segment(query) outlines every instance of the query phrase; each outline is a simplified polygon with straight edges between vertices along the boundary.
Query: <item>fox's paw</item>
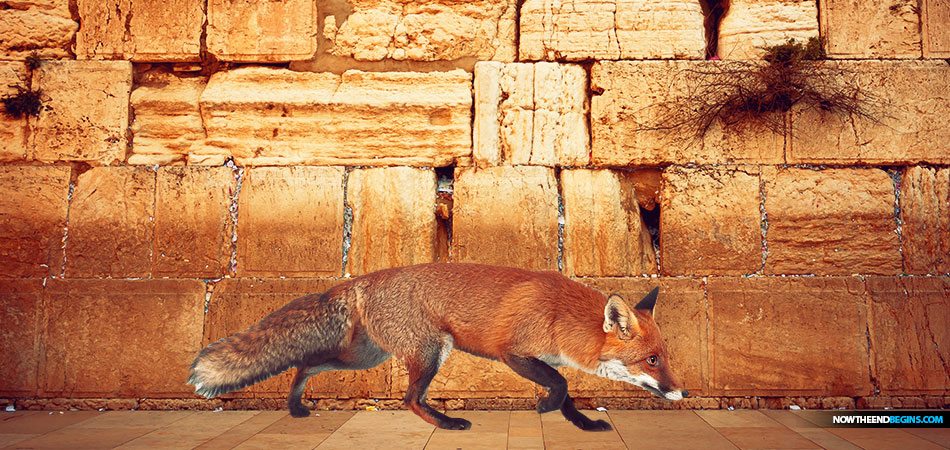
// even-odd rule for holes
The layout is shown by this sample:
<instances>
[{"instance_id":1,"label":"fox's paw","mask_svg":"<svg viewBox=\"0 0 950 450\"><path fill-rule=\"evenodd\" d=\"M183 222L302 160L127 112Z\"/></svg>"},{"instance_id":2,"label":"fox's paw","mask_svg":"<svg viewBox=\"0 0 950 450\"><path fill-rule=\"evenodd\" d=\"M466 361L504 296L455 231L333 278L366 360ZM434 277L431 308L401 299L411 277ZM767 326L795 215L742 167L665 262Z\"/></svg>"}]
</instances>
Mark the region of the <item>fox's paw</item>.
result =
<instances>
[{"instance_id":1,"label":"fox's paw","mask_svg":"<svg viewBox=\"0 0 950 450\"><path fill-rule=\"evenodd\" d=\"M471 428L471 422L467 420L459 418L446 418L448 419L439 424L439 428L447 429L452 430L467 430Z\"/></svg>"},{"instance_id":2,"label":"fox's paw","mask_svg":"<svg viewBox=\"0 0 950 450\"><path fill-rule=\"evenodd\" d=\"M612 430L612 426L607 422L603 420L599 420L593 421L585 418L585 420L572 421L579 428L586 431L607 431Z\"/></svg>"},{"instance_id":3,"label":"fox's paw","mask_svg":"<svg viewBox=\"0 0 950 450\"><path fill-rule=\"evenodd\" d=\"M301 404L290 406L290 413L292 417L296 418L300 418L309 417L310 413L309 409Z\"/></svg>"}]
</instances>

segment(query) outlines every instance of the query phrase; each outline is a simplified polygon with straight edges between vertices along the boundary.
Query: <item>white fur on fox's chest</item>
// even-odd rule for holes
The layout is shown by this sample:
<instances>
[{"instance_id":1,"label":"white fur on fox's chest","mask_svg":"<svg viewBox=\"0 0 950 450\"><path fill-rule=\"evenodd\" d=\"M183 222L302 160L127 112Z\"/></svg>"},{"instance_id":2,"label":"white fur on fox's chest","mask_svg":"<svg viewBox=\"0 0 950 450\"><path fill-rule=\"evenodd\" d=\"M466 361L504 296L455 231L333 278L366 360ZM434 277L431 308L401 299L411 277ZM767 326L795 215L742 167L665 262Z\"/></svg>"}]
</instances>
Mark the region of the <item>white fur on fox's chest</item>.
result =
<instances>
[{"instance_id":1,"label":"white fur on fox's chest","mask_svg":"<svg viewBox=\"0 0 950 450\"><path fill-rule=\"evenodd\" d=\"M565 366L575 368L602 377L618 381L626 382L632 384L642 387L648 387L658 391L660 390L658 381L652 377L646 374L632 375L621 361L616 359L605 361L600 361L593 371L581 366L569 358L561 354L559 355L540 355L539 359L551 366L557 368ZM670 400L678 400L682 398L681 392L668 392L663 395Z\"/></svg>"}]
</instances>

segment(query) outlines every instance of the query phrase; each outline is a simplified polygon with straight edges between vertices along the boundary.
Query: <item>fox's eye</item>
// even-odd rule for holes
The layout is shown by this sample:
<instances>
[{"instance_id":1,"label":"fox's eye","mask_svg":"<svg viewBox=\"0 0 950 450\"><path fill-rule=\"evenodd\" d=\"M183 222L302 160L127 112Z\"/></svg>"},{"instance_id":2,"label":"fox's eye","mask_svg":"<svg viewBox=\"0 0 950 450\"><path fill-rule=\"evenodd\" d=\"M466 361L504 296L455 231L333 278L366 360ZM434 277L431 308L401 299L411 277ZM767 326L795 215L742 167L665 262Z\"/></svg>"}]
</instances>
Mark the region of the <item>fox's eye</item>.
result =
<instances>
[{"instance_id":1,"label":"fox's eye","mask_svg":"<svg viewBox=\"0 0 950 450\"><path fill-rule=\"evenodd\" d=\"M647 358L646 359L647 364L651 366L656 366L658 362L657 356L656 355L652 355Z\"/></svg>"}]
</instances>

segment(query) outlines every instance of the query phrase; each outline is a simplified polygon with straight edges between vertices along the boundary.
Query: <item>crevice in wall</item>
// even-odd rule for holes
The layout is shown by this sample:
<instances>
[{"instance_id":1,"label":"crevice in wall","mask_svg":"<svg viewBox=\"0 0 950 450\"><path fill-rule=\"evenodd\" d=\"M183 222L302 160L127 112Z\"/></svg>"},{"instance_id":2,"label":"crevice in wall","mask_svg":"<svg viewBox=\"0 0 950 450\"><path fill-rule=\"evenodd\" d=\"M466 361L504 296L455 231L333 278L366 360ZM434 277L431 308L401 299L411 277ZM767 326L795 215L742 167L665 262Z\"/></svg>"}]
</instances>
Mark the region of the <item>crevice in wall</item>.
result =
<instances>
[{"instance_id":1,"label":"crevice in wall","mask_svg":"<svg viewBox=\"0 0 950 450\"><path fill-rule=\"evenodd\" d=\"M898 240L898 249L901 259L902 273L906 273L906 265L904 260L903 241L903 225L901 205L902 168L898 167L884 168L888 173L893 181L894 193L894 212L895 230Z\"/></svg>"},{"instance_id":2,"label":"crevice in wall","mask_svg":"<svg viewBox=\"0 0 950 450\"><path fill-rule=\"evenodd\" d=\"M706 44L706 60L718 55L718 51L719 28L722 18L728 10L730 5L730 0L700 0L701 5L704 18L704 24Z\"/></svg>"},{"instance_id":3,"label":"crevice in wall","mask_svg":"<svg viewBox=\"0 0 950 450\"><path fill-rule=\"evenodd\" d=\"M231 203L229 207L231 226L230 259L228 274L232 277L236 277L238 254L238 247L237 242L238 238L239 202L239 198L244 179L245 169L236 165L230 157L229 157L225 164L225 166L230 168L236 180L236 185L231 197Z\"/></svg>"},{"instance_id":4,"label":"crevice in wall","mask_svg":"<svg viewBox=\"0 0 950 450\"><path fill-rule=\"evenodd\" d=\"M760 227L761 225L761 250L762 264L757 274L761 275L765 273L765 268L769 254L768 241L768 233L769 225L766 207L766 200L767 194L764 177L759 174L759 183L760 201L759 205L761 218Z\"/></svg>"},{"instance_id":5,"label":"crevice in wall","mask_svg":"<svg viewBox=\"0 0 950 450\"><path fill-rule=\"evenodd\" d=\"M587 94L585 101L586 101L585 115L588 137L587 147L588 153L588 164L593 165L593 145L594 139L592 121L592 107L593 99L595 95L599 96L603 93L603 89L594 90L592 83L592 68L595 62L596 61L588 61L581 64L586 73L586 86L585 86Z\"/></svg>"},{"instance_id":6,"label":"crevice in wall","mask_svg":"<svg viewBox=\"0 0 950 450\"><path fill-rule=\"evenodd\" d=\"M517 0L516 4L515 19L514 27L515 27L514 34L514 45L515 53L514 62L520 62L520 50L521 42L520 44L521 30L520 28L521 24L521 14L522 8L526 0Z\"/></svg>"},{"instance_id":7,"label":"crevice in wall","mask_svg":"<svg viewBox=\"0 0 950 450\"><path fill-rule=\"evenodd\" d=\"M557 270L563 272L564 268L564 242L566 218L565 213L565 208L563 192L563 188L561 180L561 167L555 167L555 178L557 185L558 219L557 220L558 227L557 236Z\"/></svg>"},{"instance_id":8,"label":"crevice in wall","mask_svg":"<svg viewBox=\"0 0 950 450\"><path fill-rule=\"evenodd\" d=\"M653 209L647 209L641 206L639 208L640 215L643 223L650 236L656 263L656 268L659 272L660 266L660 234L659 230L660 222L660 204L658 201Z\"/></svg>"},{"instance_id":9,"label":"crevice in wall","mask_svg":"<svg viewBox=\"0 0 950 450\"><path fill-rule=\"evenodd\" d=\"M436 197L434 206L437 226L435 260L439 262L452 262L452 251L453 225L452 218L454 203L454 176L455 166L453 166L439 167L434 168L437 181Z\"/></svg>"},{"instance_id":10,"label":"crevice in wall","mask_svg":"<svg viewBox=\"0 0 950 450\"><path fill-rule=\"evenodd\" d=\"M341 276L346 277L350 276L347 272L348 253L351 246L352 239L353 210L348 201L347 190L349 174L353 170L362 167L355 167L349 166L345 168L342 182L343 186L343 228L342 251L342 255Z\"/></svg>"},{"instance_id":11,"label":"crevice in wall","mask_svg":"<svg viewBox=\"0 0 950 450\"><path fill-rule=\"evenodd\" d=\"M76 186L76 181L74 179L70 181L66 201L66 214L61 246L63 256L59 276L61 278L65 278L65 274L67 259L67 247L69 231L71 204L72 199ZM71 174L75 171L72 169Z\"/></svg>"}]
</instances>

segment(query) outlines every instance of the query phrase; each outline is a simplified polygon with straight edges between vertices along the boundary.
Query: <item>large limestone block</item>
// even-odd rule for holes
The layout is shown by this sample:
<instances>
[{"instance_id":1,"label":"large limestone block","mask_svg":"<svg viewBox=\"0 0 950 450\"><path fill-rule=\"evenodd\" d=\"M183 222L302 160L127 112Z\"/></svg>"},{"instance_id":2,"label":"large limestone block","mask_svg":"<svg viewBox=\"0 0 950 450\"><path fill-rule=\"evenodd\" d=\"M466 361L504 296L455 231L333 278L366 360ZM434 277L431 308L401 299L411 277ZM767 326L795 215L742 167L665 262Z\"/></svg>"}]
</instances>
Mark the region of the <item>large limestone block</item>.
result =
<instances>
[{"instance_id":1,"label":"large limestone block","mask_svg":"<svg viewBox=\"0 0 950 450\"><path fill-rule=\"evenodd\" d=\"M72 19L68 0L32 1L33 0L19 1L4 2L4 8L0 9L0 59L23 60L34 52L44 59L69 58L72 41L79 25Z\"/></svg>"},{"instance_id":2,"label":"large limestone block","mask_svg":"<svg viewBox=\"0 0 950 450\"><path fill-rule=\"evenodd\" d=\"M4 354L5 360L0 367L0 372L3 382L0 386L0 395L15 397L32 397L36 395L38 384L38 367L42 330L39 325L43 309L41 298L43 287L43 281L38 279L26 280L0 280L0 354Z\"/></svg>"},{"instance_id":3,"label":"large limestone block","mask_svg":"<svg viewBox=\"0 0 950 450\"><path fill-rule=\"evenodd\" d=\"M867 282L871 299L869 324L872 370L883 395L945 394L950 388L950 324L950 280L946 277L904 277L886 278L870 277Z\"/></svg>"},{"instance_id":4,"label":"large limestone block","mask_svg":"<svg viewBox=\"0 0 950 450\"><path fill-rule=\"evenodd\" d=\"M436 187L436 173L431 169L421 169L406 167L356 169L349 173L347 187L347 202L353 212L351 246L349 250L346 272L356 276L386 268L433 262L436 257L437 225L435 211Z\"/></svg>"},{"instance_id":5,"label":"large limestone block","mask_svg":"<svg viewBox=\"0 0 950 450\"><path fill-rule=\"evenodd\" d=\"M332 279L264 279L242 278L224 280L216 286L209 302L205 325L203 345L207 345L227 336L243 331L292 300L312 293L321 294L340 282ZM304 397L350 398L385 397L389 391L389 363L384 363L372 370L350 371L333 371L315 376L308 382ZM295 370L290 370L268 380L225 396L230 398L263 397L287 398Z\"/></svg>"},{"instance_id":6,"label":"large limestone block","mask_svg":"<svg viewBox=\"0 0 950 450\"><path fill-rule=\"evenodd\" d=\"M706 45L704 34L702 6L698 0L573 0L567 1L543 0L526 0L521 7L519 51L521 60L654 59L699 59L704 56Z\"/></svg>"},{"instance_id":7,"label":"large limestone block","mask_svg":"<svg viewBox=\"0 0 950 450\"><path fill-rule=\"evenodd\" d=\"M454 189L452 254L454 261L512 266L532 270L558 270L558 191L553 169L536 166L500 166L484 169L456 168Z\"/></svg>"},{"instance_id":8,"label":"large limestone block","mask_svg":"<svg viewBox=\"0 0 950 450\"><path fill-rule=\"evenodd\" d=\"M218 59L228 61L265 62L302 61L312 59L317 49L317 2L312 0L286 0L277 2L266 0L208 0L207 5L207 50Z\"/></svg>"},{"instance_id":9,"label":"large limestone block","mask_svg":"<svg viewBox=\"0 0 950 450\"><path fill-rule=\"evenodd\" d=\"M45 348L41 356L41 395L66 397L135 398L179 398L193 391L185 383L190 365L201 346L206 286L199 280L48 280L44 296L45 314L40 326L45 332Z\"/></svg>"},{"instance_id":10,"label":"large limestone block","mask_svg":"<svg viewBox=\"0 0 950 450\"><path fill-rule=\"evenodd\" d=\"M856 277L780 278L727 278L713 277L707 281L709 325L710 378L709 382L712 395L792 396L858 396L871 394L867 340L867 316L864 287L861 279Z\"/></svg>"},{"instance_id":11,"label":"large limestone block","mask_svg":"<svg viewBox=\"0 0 950 450\"><path fill-rule=\"evenodd\" d=\"M267 68L245 68L213 74L200 99L202 116L207 135L207 147L233 154L238 164L261 165L286 164L347 164L441 166L451 164L456 158L471 155L472 75L463 71L420 73L347 71L342 76L329 73L306 73Z\"/></svg>"},{"instance_id":12,"label":"large limestone block","mask_svg":"<svg viewBox=\"0 0 950 450\"><path fill-rule=\"evenodd\" d=\"M228 273L231 256L232 227L230 210L232 197L237 185L234 172L228 167L162 167L158 168L154 218L155 234L152 252L154 277L203 278L219 278Z\"/></svg>"},{"instance_id":13,"label":"large limestone block","mask_svg":"<svg viewBox=\"0 0 950 450\"><path fill-rule=\"evenodd\" d=\"M33 74L32 83L33 89L41 89L44 94L44 108L31 126L30 144L37 160L46 161L81 161L96 165L104 165L125 160L129 125L129 99L132 82L132 66L128 61L45 61Z\"/></svg>"},{"instance_id":14,"label":"large limestone block","mask_svg":"<svg viewBox=\"0 0 950 450\"><path fill-rule=\"evenodd\" d=\"M197 0L178 1L172 4L147 0L77 0L77 7L82 26L76 37L76 54L79 59L127 59L140 62L200 61L201 39L205 17L204 10L205 2Z\"/></svg>"},{"instance_id":15,"label":"large limestone block","mask_svg":"<svg viewBox=\"0 0 950 450\"><path fill-rule=\"evenodd\" d=\"M921 54L921 20L918 0L897 0L892 2L836 0L818 2L821 9L822 34L828 56L832 58L919 58Z\"/></svg>"},{"instance_id":16,"label":"large limestone block","mask_svg":"<svg viewBox=\"0 0 950 450\"><path fill-rule=\"evenodd\" d=\"M329 42L328 54L349 57L362 61L377 61L385 59L419 61L459 60L465 58L474 58L478 60L513 61L516 55L516 31L517 4L516 0L422 0L353 0L351 4L352 11L345 17L325 16L323 34Z\"/></svg>"},{"instance_id":17,"label":"large limestone block","mask_svg":"<svg viewBox=\"0 0 950 450\"><path fill-rule=\"evenodd\" d=\"M683 120L679 106L696 93L696 87L703 83L702 71L714 69L713 64L725 64L720 62L660 61L606 61L594 63L591 72L591 90L596 93L591 99L592 164L618 166L633 165L749 163L764 163L779 164L784 162L784 136L760 124L741 123L725 126L717 119L703 136L698 136L689 126L669 128Z\"/></svg>"},{"instance_id":18,"label":"large limestone block","mask_svg":"<svg viewBox=\"0 0 950 450\"><path fill-rule=\"evenodd\" d=\"M922 10L921 15L923 42L923 56L926 58L950 58L950 1L944 0L924 0L921 2Z\"/></svg>"},{"instance_id":19,"label":"large limestone block","mask_svg":"<svg viewBox=\"0 0 950 450\"><path fill-rule=\"evenodd\" d=\"M30 158L27 143L27 117L14 118L8 114L4 105L0 102L0 161L8 161L25 160ZM28 87L27 80L28 70L24 64L19 62L0 62L0 98L17 94L17 86L24 89Z\"/></svg>"},{"instance_id":20,"label":"large limestone block","mask_svg":"<svg viewBox=\"0 0 950 450\"><path fill-rule=\"evenodd\" d=\"M661 287L654 313L654 318L659 327L667 348L670 366L673 372L678 375L691 395L708 396L709 362L705 290L702 280L691 278L668 278L650 279L638 278L584 278L579 281L601 291L606 295L615 294L621 295L631 307L656 286ZM644 390L628 383L613 381L571 369L561 369L568 379L571 394L580 397L617 397L652 396Z\"/></svg>"},{"instance_id":21,"label":"large limestone block","mask_svg":"<svg viewBox=\"0 0 950 450\"><path fill-rule=\"evenodd\" d=\"M283 276L292 277L341 276L344 218L344 169L340 167L263 167L248 169L244 177L239 202L237 233L237 276Z\"/></svg>"},{"instance_id":22,"label":"large limestone block","mask_svg":"<svg viewBox=\"0 0 950 450\"><path fill-rule=\"evenodd\" d=\"M786 43L791 38L803 43L811 37L818 38L818 8L816 0L730 0L728 9L719 24L718 55L724 59L756 59L764 55L764 47Z\"/></svg>"},{"instance_id":23,"label":"large limestone block","mask_svg":"<svg viewBox=\"0 0 950 450\"><path fill-rule=\"evenodd\" d=\"M661 197L660 232L660 264L663 275L744 275L756 273L762 266L762 246L760 201L760 179L758 167L739 166L735 168L719 167L703 167L695 168L671 167L664 171L663 189Z\"/></svg>"},{"instance_id":24,"label":"large limestone block","mask_svg":"<svg viewBox=\"0 0 950 450\"><path fill-rule=\"evenodd\" d=\"M901 272L900 244L896 229L894 184L887 172L879 169L835 169L819 170L769 167L763 169L765 208L768 222L767 239L768 254L764 269L767 274L807 274L830 275L868 274L896 274Z\"/></svg>"},{"instance_id":25,"label":"large limestone block","mask_svg":"<svg viewBox=\"0 0 950 450\"><path fill-rule=\"evenodd\" d=\"M832 70L836 67L844 70L843 79L850 80L875 100L866 106L875 120L852 116L844 117L822 111L818 108L792 108L792 133L788 147L788 162L798 164L902 164L924 162L939 164L950 164L950 115L946 114L950 107L950 66L944 61L843 61L826 63Z\"/></svg>"},{"instance_id":26,"label":"large limestone block","mask_svg":"<svg viewBox=\"0 0 950 450\"><path fill-rule=\"evenodd\" d=\"M872 277L867 280L867 286L870 296L869 344L871 348L874 377L883 395L912 395L925 394L944 395L950 388L950 283L947 277L892 277L886 278Z\"/></svg>"},{"instance_id":27,"label":"large limestone block","mask_svg":"<svg viewBox=\"0 0 950 450\"><path fill-rule=\"evenodd\" d=\"M0 166L0 276L31 277L47 277L61 274L63 261L63 238L65 238L70 171L67 167Z\"/></svg>"},{"instance_id":28,"label":"large limestone block","mask_svg":"<svg viewBox=\"0 0 950 450\"><path fill-rule=\"evenodd\" d=\"M902 225L902 255L904 263L904 272L911 274L950 274L950 169L946 168L937 169L918 166L904 168L900 188L900 210Z\"/></svg>"},{"instance_id":29,"label":"large limestone block","mask_svg":"<svg viewBox=\"0 0 950 450\"><path fill-rule=\"evenodd\" d=\"M207 147L203 145L206 137L199 106L199 98L207 83L207 77L187 77L165 76L158 83L137 86L131 93L130 102L136 119L131 127L132 135L132 154L129 159L130 164L149 164L191 161L202 156ZM225 152L218 150L217 154L224 160Z\"/></svg>"},{"instance_id":30,"label":"large limestone block","mask_svg":"<svg viewBox=\"0 0 950 450\"><path fill-rule=\"evenodd\" d=\"M475 129L474 154L475 163L481 167L492 165L545 165L580 166L589 164L589 137L587 121L589 106L587 98L587 75L582 66L551 63L516 63L478 62L475 69Z\"/></svg>"},{"instance_id":31,"label":"large limestone block","mask_svg":"<svg viewBox=\"0 0 950 450\"><path fill-rule=\"evenodd\" d=\"M104 277L149 277L151 270L151 255L154 225L155 173L150 167L101 167L92 169L79 175L70 204L68 237L66 243L66 276L71 278Z\"/></svg>"},{"instance_id":32,"label":"large limestone block","mask_svg":"<svg viewBox=\"0 0 950 450\"><path fill-rule=\"evenodd\" d=\"M560 175L565 218L563 251L564 271L567 276L634 276L657 273L654 249L650 235L641 217L633 185L634 181L631 173L600 169L574 169L562 171Z\"/></svg>"}]
</instances>

